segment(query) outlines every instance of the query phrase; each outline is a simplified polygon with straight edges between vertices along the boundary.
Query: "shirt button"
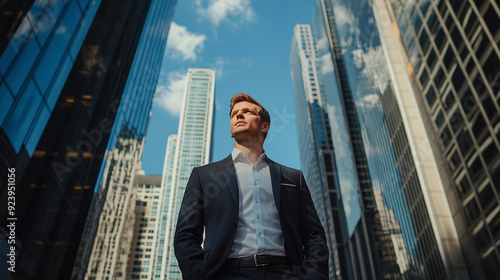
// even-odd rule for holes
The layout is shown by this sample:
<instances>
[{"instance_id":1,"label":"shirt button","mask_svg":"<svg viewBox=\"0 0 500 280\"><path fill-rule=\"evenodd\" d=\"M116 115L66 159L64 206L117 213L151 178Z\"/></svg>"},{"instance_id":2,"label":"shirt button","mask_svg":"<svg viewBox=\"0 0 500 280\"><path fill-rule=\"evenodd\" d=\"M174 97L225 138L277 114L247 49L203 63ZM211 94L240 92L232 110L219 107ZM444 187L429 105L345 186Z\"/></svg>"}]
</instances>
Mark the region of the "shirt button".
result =
<instances>
[{"instance_id":1,"label":"shirt button","mask_svg":"<svg viewBox=\"0 0 500 280\"><path fill-rule=\"evenodd\" d=\"M261 236L261 232L259 232L258 235Z\"/></svg>"},{"instance_id":2,"label":"shirt button","mask_svg":"<svg viewBox=\"0 0 500 280\"><path fill-rule=\"evenodd\" d=\"M259 202L258 200L255 201L257 205Z\"/></svg>"},{"instance_id":3,"label":"shirt button","mask_svg":"<svg viewBox=\"0 0 500 280\"><path fill-rule=\"evenodd\" d=\"M257 215L257 219L260 219L260 217L261 216Z\"/></svg>"}]
</instances>

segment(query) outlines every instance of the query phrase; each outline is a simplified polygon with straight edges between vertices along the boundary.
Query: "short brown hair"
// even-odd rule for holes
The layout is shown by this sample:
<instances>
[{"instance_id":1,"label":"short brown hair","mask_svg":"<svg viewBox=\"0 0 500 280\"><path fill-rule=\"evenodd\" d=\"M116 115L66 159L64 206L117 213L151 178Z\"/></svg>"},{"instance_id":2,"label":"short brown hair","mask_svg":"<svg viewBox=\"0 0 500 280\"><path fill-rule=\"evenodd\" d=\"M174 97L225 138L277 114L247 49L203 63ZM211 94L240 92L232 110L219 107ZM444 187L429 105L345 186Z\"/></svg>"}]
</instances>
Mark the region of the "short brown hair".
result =
<instances>
[{"instance_id":1,"label":"short brown hair","mask_svg":"<svg viewBox=\"0 0 500 280\"><path fill-rule=\"evenodd\" d=\"M229 113L230 117L234 106L238 103L241 102L247 102L252 103L258 106L259 106L260 109L258 113L262 121L270 123L271 122L269 112L257 101L249 95L243 92L238 94L234 95L230 101L230 111Z\"/></svg>"}]
</instances>

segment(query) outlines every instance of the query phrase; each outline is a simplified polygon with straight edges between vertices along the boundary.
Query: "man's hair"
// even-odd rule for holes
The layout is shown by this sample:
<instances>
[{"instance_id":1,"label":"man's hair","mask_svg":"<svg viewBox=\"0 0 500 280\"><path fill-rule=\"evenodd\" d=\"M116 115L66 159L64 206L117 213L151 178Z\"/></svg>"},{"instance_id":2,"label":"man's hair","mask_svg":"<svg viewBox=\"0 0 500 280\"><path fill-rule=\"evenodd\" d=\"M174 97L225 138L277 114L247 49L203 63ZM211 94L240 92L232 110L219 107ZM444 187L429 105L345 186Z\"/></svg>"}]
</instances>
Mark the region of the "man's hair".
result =
<instances>
[{"instance_id":1,"label":"man's hair","mask_svg":"<svg viewBox=\"0 0 500 280\"><path fill-rule=\"evenodd\" d=\"M243 93L236 94L230 101L230 109L229 113L230 117L233 109L236 104L242 102L247 102L252 103L258 106L259 106L259 111L258 113L262 121L270 123L271 122L269 112L256 100L249 95L243 92Z\"/></svg>"}]
</instances>

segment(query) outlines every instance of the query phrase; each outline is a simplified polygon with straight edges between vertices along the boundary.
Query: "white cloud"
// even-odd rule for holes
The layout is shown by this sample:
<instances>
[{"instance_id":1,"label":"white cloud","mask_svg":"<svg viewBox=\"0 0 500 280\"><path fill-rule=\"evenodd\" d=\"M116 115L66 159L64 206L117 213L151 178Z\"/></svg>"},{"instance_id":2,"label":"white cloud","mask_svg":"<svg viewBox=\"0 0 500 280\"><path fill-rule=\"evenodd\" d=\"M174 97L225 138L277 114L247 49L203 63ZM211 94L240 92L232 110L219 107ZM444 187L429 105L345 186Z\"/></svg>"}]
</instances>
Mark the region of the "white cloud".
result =
<instances>
[{"instance_id":1,"label":"white cloud","mask_svg":"<svg viewBox=\"0 0 500 280\"><path fill-rule=\"evenodd\" d=\"M368 109L374 108L378 106L380 101L380 98L378 94L372 93L374 94L369 94L361 98L360 100L356 101L356 104L360 107L362 107Z\"/></svg>"},{"instance_id":2,"label":"white cloud","mask_svg":"<svg viewBox=\"0 0 500 280\"><path fill-rule=\"evenodd\" d=\"M218 79L222 78L224 74L225 66L231 63L229 60L229 59L222 57L217 57L211 67L213 69L216 71L216 79Z\"/></svg>"},{"instance_id":3,"label":"white cloud","mask_svg":"<svg viewBox=\"0 0 500 280\"><path fill-rule=\"evenodd\" d=\"M165 83L160 83L156 89L156 93L155 102L159 104L161 108L165 109L167 111L173 115L178 116L180 115L181 108L187 74L183 74L179 71L175 72L171 72L169 73Z\"/></svg>"},{"instance_id":4,"label":"white cloud","mask_svg":"<svg viewBox=\"0 0 500 280\"><path fill-rule=\"evenodd\" d=\"M341 5L337 5L333 7L335 21L339 28L346 24L350 26L352 26L355 20L355 18L351 11L346 8L345 6Z\"/></svg>"},{"instance_id":5,"label":"white cloud","mask_svg":"<svg viewBox=\"0 0 500 280\"><path fill-rule=\"evenodd\" d=\"M373 87L379 90L380 94L384 92L386 88L388 83L389 75L387 68L385 59L385 55L381 46L377 46L376 48L370 47L366 50L366 52L362 49L353 50L352 54L355 65L361 72L364 75L370 79Z\"/></svg>"},{"instance_id":6,"label":"white cloud","mask_svg":"<svg viewBox=\"0 0 500 280\"><path fill-rule=\"evenodd\" d=\"M334 67L331 55L329 54L331 53L326 53L320 57L319 60L320 60L321 66L320 70L322 74L332 73L334 71Z\"/></svg>"},{"instance_id":7,"label":"white cloud","mask_svg":"<svg viewBox=\"0 0 500 280\"><path fill-rule=\"evenodd\" d=\"M166 53L171 55L171 57L176 58L181 56L183 60L189 60L196 61L197 57L197 53L200 53L203 48L203 42L207 39L205 35L201 34L196 34L188 31L186 27L179 25L174 22L172 22L169 32L167 43Z\"/></svg>"},{"instance_id":8,"label":"white cloud","mask_svg":"<svg viewBox=\"0 0 500 280\"><path fill-rule=\"evenodd\" d=\"M246 21L251 22L255 20L256 16L255 12L251 6L250 0L209 0L208 7L204 8L202 5L201 0L197 0L196 2L198 6L198 14L203 17L208 18L216 27L223 21L229 21L228 18L231 17L231 23L235 24Z\"/></svg>"}]
</instances>

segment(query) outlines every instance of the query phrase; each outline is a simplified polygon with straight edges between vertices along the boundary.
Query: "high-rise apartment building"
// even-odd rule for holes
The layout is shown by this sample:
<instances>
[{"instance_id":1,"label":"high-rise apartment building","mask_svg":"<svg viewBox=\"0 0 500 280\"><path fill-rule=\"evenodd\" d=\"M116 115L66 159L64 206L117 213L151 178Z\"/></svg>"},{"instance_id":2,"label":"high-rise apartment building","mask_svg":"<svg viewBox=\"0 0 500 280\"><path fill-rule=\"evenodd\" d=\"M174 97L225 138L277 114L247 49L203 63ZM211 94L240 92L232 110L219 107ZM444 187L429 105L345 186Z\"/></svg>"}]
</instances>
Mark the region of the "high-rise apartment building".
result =
<instances>
[{"instance_id":1,"label":"high-rise apartment building","mask_svg":"<svg viewBox=\"0 0 500 280\"><path fill-rule=\"evenodd\" d=\"M317 93L322 99L322 110L326 116L330 127L333 155L332 167L336 186L337 211L340 229L335 229L337 242L341 243L336 246L342 266L334 273L338 279L469 279L451 210L447 202L442 182L435 170L436 162L426 139L425 130L413 117L414 111L400 107L401 88L397 79L403 69L394 70L386 50L388 39L383 31L379 32L379 23L387 17L379 17L371 1L318 0L312 21L312 40L305 35L297 38L298 45L311 44L316 47L315 62L311 67L302 67L300 84L307 95ZM310 116L309 129L314 133L315 118ZM307 105L308 99L302 98ZM315 92L310 89L317 87Z\"/></svg>"},{"instance_id":2,"label":"high-rise apartment building","mask_svg":"<svg viewBox=\"0 0 500 280\"><path fill-rule=\"evenodd\" d=\"M157 240L159 246L164 246L160 258L155 259L155 268L154 279L183 279L174 253L173 240L178 215L187 182L193 168L199 166L207 164L211 161L212 147L215 95L215 70L205 69L189 68L187 75L178 131L177 135L169 137L165 159L162 186L164 193L161 214L162 224L158 232L160 236Z\"/></svg>"},{"instance_id":3,"label":"high-rise apartment building","mask_svg":"<svg viewBox=\"0 0 500 280\"><path fill-rule=\"evenodd\" d=\"M431 155L437 163L434 167L438 170L456 228L457 239L462 247L466 266L472 279L498 279L500 272L500 110L499 70L500 60L499 37L500 11L498 1L487 0L477 1L432 1L424 0L409 2L395 0L378 3L375 7L387 27L387 34L392 33L395 38L394 43L387 47L388 53L394 52L393 57L399 56L401 66L397 71L405 75L409 83L408 96L401 101L414 100L432 148Z\"/></svg>"},{"instance_id":4,"label":"high-rise apartment building","mask_svg":"<svg viewBox=\"0 0 500 280\"><path fill-rule=\"evenodd\" d=\"M134 234L131 246L132 251L129 257L128 270L126 279L155 279L152 277L153 269L153 258L155 258L157 230L161 221L159 213L161 202L161 176L148 175L140 174L136 174L135 201L135 223L133 228Z\"/></svg>"},{"instance_id":5,"label":"high-rise apartment building","mask_svg":"<svg viewBox=\"0 0 500 280\"><path fill-rule=\"evenodd\" d=\"M16 266L23 267L9 277L25 279L69 279L72 273L86 219L94 194L94 189L99 173L104 174L101 167L111 132L115 144L123 127L143 136L149 115L152 94L146 94L142 89L154 90L158 71L147 67L152 63L140 62L138 48L142 49L140 54L154 60L163 54L166 38L176 1L112 1L108 0L76 1L9 0L1 2L0 47L0 125L0 174L3 178L8 167L16 168ZM3 223L2 228L0 278L9 278L5 257L10 247L7 243L8 230ZM6 205L8 191L4 181L0 181L1 202ZM144 39L145 34L159 36L163 42L153 40L154 50L146 47L152 37ZM3 221L9 216L4 207L0 213ZM131 81L138 79L143 83L134 85ZM113 127L116 119L123 121ZM155 20L149 20L156 11ZM140 74L145 68L147 75ZM141 91L140 97L133 95Z\"/></svg>"}]
</instances>

